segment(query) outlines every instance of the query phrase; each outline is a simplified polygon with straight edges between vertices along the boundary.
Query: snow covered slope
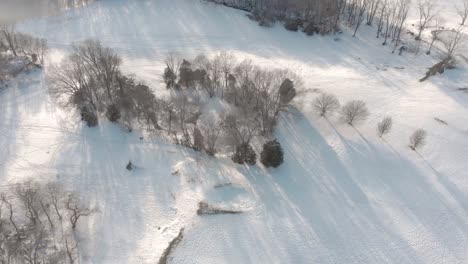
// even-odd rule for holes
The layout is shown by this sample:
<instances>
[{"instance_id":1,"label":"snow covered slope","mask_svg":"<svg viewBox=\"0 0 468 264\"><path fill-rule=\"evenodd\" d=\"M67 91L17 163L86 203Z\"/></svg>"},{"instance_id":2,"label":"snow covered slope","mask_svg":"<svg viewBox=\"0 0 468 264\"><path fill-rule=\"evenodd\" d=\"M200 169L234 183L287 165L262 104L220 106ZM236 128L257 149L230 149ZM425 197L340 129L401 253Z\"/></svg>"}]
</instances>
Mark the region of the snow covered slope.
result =
<instances>
[{"instance_id":1,"label":"snow covered slope","mask_svg":"<svg viewBox=\"0 0 468 264\"><path fill-rule=\"evenodd\" d=\"M19 25L19 30L47 38L52 49L49 62L57 61L74 42L95 37L124 56L124 71L132 73L155 88L156 93L163 93L165 89L160 77L163 69L163 57L170 51L176 51L188 58L203 52L209 55L225 50L264 66L288 68L303 76L308 92L299 98L300 110L282 115L276 135L285 150L285 163L278 169L239 166L222 157L213 159L153 137L140 139L139 132L128 134L116 126L104 123L96 129L89 129L55 105L47 94L44 76L40 73L25 75L0 92L0 187L5 188L12 183L32 177L43 181L56 179L84 194L98 206L99 212L80 227L82 263L155 263L171 239L185 226L185 238L173 253L173 263L348 263L352 264L377 263L468 263L468 183L466 174L468 154L468 94L456 90L467 86L468 72L465 65L422 83L418 80L437 59L423 55L393 55L389 47L382 47L371 29L365 27L355 39L348 32L337 36L309 37L286 31L282 27L262 28L246 18L242 12L193 0L117 1L106 0L51 18L29 21ZM353 129L332 118L333 127L313 114L311 104L318 90L336 94L342 102L353 99L365 100L371 112L369 120L358 128L364 139ZM245 210L245 214L201 217L196 214L198 201L207 200L220 205ZM420 151L424 160L407 147L409 135L418 127L428 130L428 145ZM386 114L394 117L394 129L387 139L391 147L376 136L375 124ZM130 158L138 168L130 173L124 168ZM449 125L438 123L434 118L445 120Z\"/></svg>"}]
</instances>

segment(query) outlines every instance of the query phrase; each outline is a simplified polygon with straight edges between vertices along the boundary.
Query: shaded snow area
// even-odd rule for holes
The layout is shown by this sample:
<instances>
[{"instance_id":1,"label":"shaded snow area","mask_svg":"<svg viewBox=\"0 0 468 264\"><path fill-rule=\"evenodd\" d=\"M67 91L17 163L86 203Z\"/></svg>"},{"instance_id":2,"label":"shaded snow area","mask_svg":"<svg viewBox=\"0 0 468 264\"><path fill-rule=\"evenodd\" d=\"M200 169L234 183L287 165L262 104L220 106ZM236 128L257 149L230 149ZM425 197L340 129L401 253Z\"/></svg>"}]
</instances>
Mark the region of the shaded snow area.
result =
<instances>
[{"instance_id":1,"label":"shaded snow area","mask_svg":"<svg viewBox=\"0 0 468 264\"><path fill-rule=\"evenodd\" d=\"M194 0L116 1L102 0L88 6L53 17L18 24L20 31L47 38L50 48L48 63L56 62L67 53L72 43L94 37L123 56L123 72L134 74L153 88L158 95L167 92L161 78L164 67L163 60L168 51L176 51L189 59L202 52L210 56L220 51L230 51L239 58L248 58L258 65L275 68L288 68L303 77L306 91L297 98L297 109L282 114L275 133L285 152L285 162L278 169L266 169L261 164L252 167L236 165L227 157L212 158L153 136L142 135L137 131L130 133L102 119L98 128L87 128L74 113L59 108L48 95L44 74L39 71L21 75L0 91L0 186L5 189L10 184L32 178L39 181L57 180L86 197L99 211L80 223L79 230L81 263L156 263L171 240L184 228L184 238L170 256L170 263L278 263L363 264L367 263L450 264L468 263L468 112L468 94L457 89L467 87L468 73L465 63L423 82L418 81L437 60L435 55L391 54L392 47L383 47L375 37L375 29L364 25L355 39L350 32L324 37L307 37L300 33L288 32L279 25L272 28L263 28L246 18L243 12ZM333 116L329 123L314 114L311 104L320 92L334 93L343 103L351 99L365 100L371 113L369 119L357 128L362 136ZM408 138L417 127L428 130L427 145L417 154L408 147ZM243 210L243 214L196 215L201 201L222 209ZM395 126L384 142L376 134L376 125L386 114L393 117ZM131 159L136 169L129 172L124 168ZM437 122L434 118L444 120L447 124Z\"/></svg>"}]
</instances>

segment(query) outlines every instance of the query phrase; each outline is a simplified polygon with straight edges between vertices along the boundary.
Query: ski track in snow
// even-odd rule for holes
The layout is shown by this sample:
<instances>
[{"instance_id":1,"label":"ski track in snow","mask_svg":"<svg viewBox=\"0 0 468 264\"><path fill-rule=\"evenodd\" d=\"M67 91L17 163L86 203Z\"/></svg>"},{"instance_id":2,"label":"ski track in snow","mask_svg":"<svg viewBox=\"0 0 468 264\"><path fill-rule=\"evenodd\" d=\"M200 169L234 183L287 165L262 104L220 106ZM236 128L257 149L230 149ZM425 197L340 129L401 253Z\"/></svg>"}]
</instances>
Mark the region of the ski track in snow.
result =
<instances>
[{"instance_id":1,"label":"ski track in snow","mask_svg":"<svg viewBox=\"0 0 468 264\"><path fill-rule=\"evenodd\" d=\"M140 138L140 133L127 134L117 126L103 122L97 129L90 129L76 122L67 111L57 108L47 93L44 76L38 72L25 75L0 92L0 191L24 179L57 180L87 197L100 211L80 226L80 248L82 263L155 263L167 245L183 226L185 238L172 255L172 263L319 263L327 264L402 263L429 264L468 263L468 211L466 161L468 154L468 95L454 91L465 83L468 77L465 65L423 83L417 81L436 59L423 55L391 55L391 47L382 47L370 28L364 27L355 39L347 32L338 36L308 38L299 33L287 32L279 26L265 29L248 20L242 12L197 1L184 0L132 1L101 1L84 8L67 12L59 16L30 21L18 25L21 30L47 38L51 47L49 63L56 62L74 42L97 37L124 57L123 71L131 72L163 94L165 89L160 79L165 53L176 50L189 59L201 52L211 55L224 49L262 66L289 68L304 77L306 92L298 102L301 113L294 110L281 116L276 135L285 150L285 163L278 169L268 170L259 165L251 168L235 165L226 157L211 159L155 137ZM313 90L335 93L342 103L354 99L365 100L371 112L370 120L358 127L365 141L352 129L340 123L337 117L329 118L333 126L315 116L310 105L318 93ZM203 200L235 205L245 210L244 214L199 217L196 213L198 202ZM408 136L419 127L429 130L428 144L420 153L435 171L407 148ZM394 130L385 138L391 148L375 135L375 125L385 115L394 116ZM130 173L124 168L129 159L138 167ZM218 201L227 197L228 188L237 188L228 201ZM435 116L449 123L446 127L434 121ZM232 187L221 187L214 192L214 186L232 183Z\"/></svg>"}]
</instances>

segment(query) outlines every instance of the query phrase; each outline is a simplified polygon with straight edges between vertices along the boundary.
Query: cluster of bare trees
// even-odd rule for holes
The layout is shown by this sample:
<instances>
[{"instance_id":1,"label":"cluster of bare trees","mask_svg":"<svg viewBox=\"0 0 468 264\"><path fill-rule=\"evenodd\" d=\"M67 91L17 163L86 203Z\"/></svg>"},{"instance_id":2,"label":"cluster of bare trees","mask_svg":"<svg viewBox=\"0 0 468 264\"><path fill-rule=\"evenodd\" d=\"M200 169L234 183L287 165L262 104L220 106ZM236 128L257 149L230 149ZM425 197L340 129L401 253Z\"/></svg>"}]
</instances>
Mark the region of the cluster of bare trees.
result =
<instances>
[{"instance_id":1,"label":"cluster of bare trees","mask_svg":"<svg viewBox=\"0 0 468 264\"><path fill-rule=\"evenodd\" d=\"M320 117L324 117L330 124L328 117L336 113L340 115L341 120L345 123L353 127L358 124L365 121L369 115L369 112L366 105L364 101L358 100L352 100L348 102L342 106L339 101L335 95L323 93L314 100L313 105L313 109Z\"/></svg>"},{"instance_id":2,"label":"cluster of bare trees","mask_svg":"<svg viewBox=\"0 0 468 264\"><path fill-rule=\"evenodd\" d=\"M400 0L396 1L382 0L374 0L378 1L377 6L377 10L376 12L378 16L377 29L377 38L382 37L384 38L382 45L387 45L389 40L394 44L393 53L400 44L401 40L401 34L403 29L404 23L407 19L410 6L410 0Z\"/></svg>"},{"instance_id":3,"label":"cluster of bare trees","mask_svg":"<svg viewBox=\"0 0 468 264\"><path fill-rule=\"evenodd\" d=\"M45 39L37 38L21 33L17 32L15 29L15 25L11 23L6 23L4 24L0 24L0 52L6 53L10 52L15 57L21 56L27 58L29 62L39 66L43 64L45 56L47 52L47 43Z\"/></svg>"},{"instance_id":4,"label":"cluster of bare trees","mask_svg":"<svg viewBox=\"0 0 468 264\"><path fill-rule=\"evenodd\" d=\"M463 35L464 25L468 16L468 0L463 0L462 6L456 6L457 12L461 19L460 26L452 29L446 29L440 22L438 2L434 0L420 0L418 3L419 14L418 27L418 33L415 40L421 40L421 36L423 31L428 28L432 28L431 33L431 37L429 49L426 54L430 55L433 45L436 41L440 41L442 45L442 48L445 52L445 57L441 59L452 60L460 47L463 39Z\"/></svg>"},{"instance_id":5,"label":"cluster of bare trees","mask_svg":"<svg viewBox=\"0 0 468 264\"><path fill-rule=\"evenodd\" d=\"M251 18L259 21L261 25L268 25L276 21L283 21L287 29L297 31L300 27L306 33L310 35L316 33L325 34L337 32L342 23L346 24L354 30L354 37L364 21L367 25L371 25L377 20L378 31L376 35L385 37L384 46L389 38L398 45L401 37L401 32L408 13L410 0L399 0L395 1L385 0L221 0L210 0L214 2L245 10L251 12Z\"/></svg>"},{"instance_id":6,"label":"cluster of bare trees","mask_svg":"<svg viewBox=\"0 0 468 264\"><path fill-rule=\"evenodd\" d=\"M283 21L288 30L297 31L301 29L309 35L316 33L325 34L337 32L340 25L347 25L353 29L353 37L356 35L362 24L375 25L377 38L383 37L382 45L393 44L393 53L399 47L405 49L401 45L405 22L410 8L411 0L295 0L210 0L210 1L249 11L251 18L257 20L263 25L268 25L276 21ZM431 28L432 41L429 52L434 41L441 40L437 35L442 31L461 31L462 27L456 30L446 30L440 23L438 2L434 0L418 0L417 4L419 15L415 39L419 41L426 29ZM461 19L460 25L464 25L468 15L468 0L464 0L463 4L457 7L457 12Z\"/></svg>"},{"instance_id":7,"label":"cluster of bare trees","mask_svg":"<svg viewBox=\"0 0 468 264\"><path fill-rule=\"evenodd\" d=\"M71 105L79 108L83 120L87 122L88 126L94 126L98 124L98 116L101 112L112 122L122 121L130 130L132 126L132 120L136 119L145 124L149 128L159 128L158 121L155 114L159 106L154 95L148 86L136 82L134 78L122 74L120 70L121 60L120 56L111 49L102 46L100 42L92 40L88 40L73 46L71 54L65 58L61 64L50 67L48 74L49 88L52 94L64 105Z\"/></svg>"},{"instance_id":8,"label":"cluster of bare trees","mask_svg":"<svg viewBox=\"0 0 468 264\"><path fill-rule=\"evenodd\" d=\"M369 117L369 112L365 102L358 100L351 100L342 106L336 96L332 94L323 93L314 99L312 106L314 111L321 117L325 118L330 125L333 126L328 118L334 114L338 114L343 122L351 126L362 136L356 128L357 125L365 121ZM427 135L426 131L422 129L417 129L410 137L410 141L409 145L412 150L416 151L425 145ZM377 135L388 144L383 137L383 136L388 134L391 130L393 126L393 119L389 116L385 116L377 125Z\"/></svg>"},{"instance_id":9,"label":"cluster of bare trees","mask_svg":"<svg viewBox=\"0 0 468 264\"><path fill-rule=\"evenodd\" d=\"M112 122L119 122L131 128L135 120L148 131L165 131L177 143L214 156L219 149L219 139L228 138L243 157L252 152L249 144L252 138L258 135L271 136L278 117L281 111L286 110L296 95L296 87L302 83L296 75L286 70L268 70L255 66L249 61L239 61L231 54L223 52L211 59L201 54L191 61L182 59L175 54L169 54L165 60L166 66L163 77L170 94L168 98L156 97L150 87L137 82L134 78L124 75L120 70L121 59L112 49L103 47L99 42L88 40L73 47L72 52L60 65L54 66L48 71L49 89L62 104L79 107L82 119L90 126L98 125L98 115L103 114ZM205 104L220 100L229 106L214 115L207 115Z\"/></svg>"},{"instance_id":10,"label":"cluster of bare trees","mask_svg":"<svg viewBox=\"0 0 468 264\"><path fill-rule=\"evenodd\" d=\"M227 142L232 142L236 150L233 160L239 163L256 164L256 155L249 143L256 135L271 136L278 117L281 111L286 110L296 95L296 87L301 84L300 79L294 74L286 70L268 70L260 68L245 60L240 62L231 54L223 52L210 59L203 55L199 55L191 61L182 59L173 54L167 55L166 66L163 77L166 84L172 91L171 103L165 102L169 112L166 116L168 133L181 136L176 138L176 142L190 146L197 150L205 150L208 154L213 155L217 152L219 139L223 138ZM204 117L200 105L209 98L215 98L229 104L229 109L224 109L222 116Z\"/></svg>"},{"instance_id":11,"label":"cluster of bare trees","mask_svg":"<svg viewBox=\"0 0 468 264\"><path fill-rule=\"evenodd\" d=\"M250 12L250 17L258 22L263 26L270 26L276 21L283 21L288 29L297 31L300 27L306 33L310 35L315 33L326 34L334 32L341 18L342 10L347 0L207 0L209 1L225 5Z\"/></svg>"},{"instance_id":12,"label":"cluster of bare trees","mask_svg":"<svg viewBox=\"0 0 468 264\"><path fill-rule=\"evenodd\" d=\"M78 246L74 232L80 219L93 213L95 210L90 209L76 193L66 191L57 183L42 185L30 182L14 185L0 195L0 263L16 264L25 263L31 264L48 263L75 263L78 258Z\"/></svg>"},{"instance_id":13,"label":"cluster of bare trees","mask_svg":"<svg viewBox=\"0 0 468 264\"><path fill-rule=\"evenodd\" d=\"M45 56L47 51L47 44L45 40L20 33L15 30L15 25L11 23L0 23L0 83L12 76L14 76L22 72L31 65L38 67L43 65Z\"/></svg>"}]
</instances>

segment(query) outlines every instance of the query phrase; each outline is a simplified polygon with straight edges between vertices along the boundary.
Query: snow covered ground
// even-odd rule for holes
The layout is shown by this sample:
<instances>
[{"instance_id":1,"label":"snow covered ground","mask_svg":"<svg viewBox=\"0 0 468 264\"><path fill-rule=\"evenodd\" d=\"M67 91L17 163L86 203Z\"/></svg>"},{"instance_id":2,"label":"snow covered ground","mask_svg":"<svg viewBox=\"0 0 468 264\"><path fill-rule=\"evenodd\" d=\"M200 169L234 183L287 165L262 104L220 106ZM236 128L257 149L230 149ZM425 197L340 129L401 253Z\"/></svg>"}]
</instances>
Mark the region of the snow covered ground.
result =
<instances>
[{"instance_id":1,"label":"snow covered ground","mask_svg":"<svg viewBox=\"0 0 468 264\"><path fill-rule=\"evenodd\" d=\"M277 169L240 166L223 157L213 159L154 137L141 138L138 132L128 134L117 126L105 123L94 129L87 128L55 105L49 96L43 74L38 72L25 75L0 92L0 187L29 178L44 181L56 179L81 193L100 209L80 227L82 263L155 263L169 242L185 226L185 238L173 253L173 263L357 263L438 263L468 263L468 182L466 173L468 154L468 94L456 89L468 86L467 64L421 83L417 81L437 59L425 55L391 54L391 47L382 47L374 35L374 30L364 26L355 39L347 32L336 36L310 37L284 30L281 26L262 28L246 18L243 12L194 0L116 1L106 0L54 17L21 23L19 29L48 39L51 49L49 63L57 62L73 42L95 37L124 57L124 71L132 73L155 88L155 93L164 93L165 88L161 81L164 56L171 50L190 58L202 52L211 55L220 51L230 51L240 58L249 58L259 65L292 69L303 77L307 91L298 99L299 110L282 115L275 134L285 150L285 163ZM358 128L363 137L336 118L330 118L334 128L313 113L311 104L318 91L333 93L343 102L353 99L365 100L371 112L369 120ZM199 217L195 212L201 200L227 207L246 210L244 214ZM417 127L428 130L428 144L420 152L424 160L408 148L408 137ZM394 130L385 138L391 147L376 136L376 123L386 114L394 118ZM130 173L124 168L130 158L138 168ZM446 121L447 125L436 122L434 117Z\"/></svg>"}]
</instances>

